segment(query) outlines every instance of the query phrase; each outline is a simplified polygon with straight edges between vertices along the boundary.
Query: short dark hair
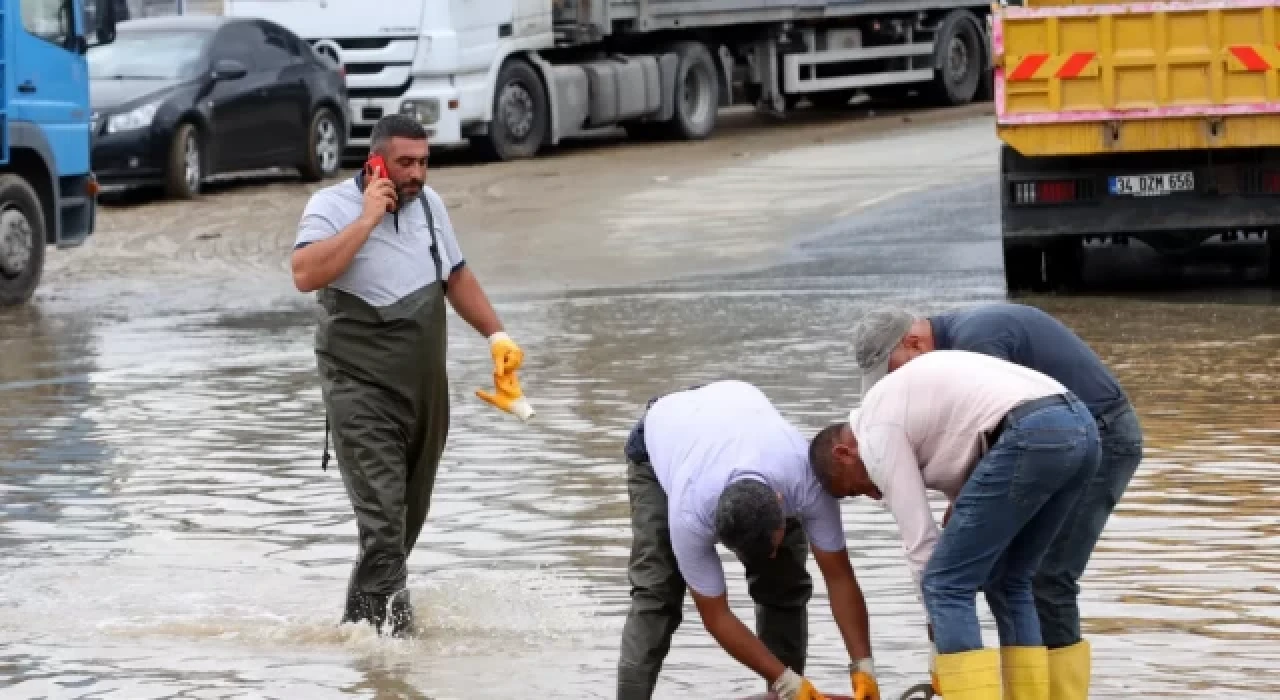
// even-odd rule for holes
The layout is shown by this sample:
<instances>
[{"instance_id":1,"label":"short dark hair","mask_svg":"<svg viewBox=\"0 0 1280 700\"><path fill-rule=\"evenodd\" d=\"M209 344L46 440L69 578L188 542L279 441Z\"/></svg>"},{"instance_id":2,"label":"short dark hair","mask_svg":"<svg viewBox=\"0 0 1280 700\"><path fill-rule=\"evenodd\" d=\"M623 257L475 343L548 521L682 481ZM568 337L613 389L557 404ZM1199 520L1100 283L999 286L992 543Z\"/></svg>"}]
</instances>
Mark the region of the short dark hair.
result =
<instances>
[{"instance_id":1,"label":"short dark hair","mask_svg":"<svg viewBox=\"0 0 1280 700\"><path fill-rule=\"evenodd\" d=\"M811 441L808 454L810 467L823 489L830 493L832 489L832 485L834 466L832 452L846 423L838 422L827 426L817 433Z\"/></svg>"},{"instance_id":2,"label":"short dark hair","mask_svg":"<svg viewBox=\"0 0 1280 700\"><path fill-rule=\"evenodd\" d=\"M379 151L391 138L404 138L416 140L424 140L428 138L427 131L423 125L411 117L403 114L393 113L381 117L372 129L370 140L370 151Z\"/></svg>"},{"instance_id":3,"label":"short dark hair","mask_svg":"<svg viewBox=\"0 0 1280 700\"><path fill-rule=\"evenodd\" d=\"M719 498L715 515L715 528L721 542L745 561L757 561L768 558L773 550L773 537L776 531L784 526L785 518L781 505L774 490L762 482L749 479L743 479L731 483L726 487Z\"/></svg>"}]
</instances>

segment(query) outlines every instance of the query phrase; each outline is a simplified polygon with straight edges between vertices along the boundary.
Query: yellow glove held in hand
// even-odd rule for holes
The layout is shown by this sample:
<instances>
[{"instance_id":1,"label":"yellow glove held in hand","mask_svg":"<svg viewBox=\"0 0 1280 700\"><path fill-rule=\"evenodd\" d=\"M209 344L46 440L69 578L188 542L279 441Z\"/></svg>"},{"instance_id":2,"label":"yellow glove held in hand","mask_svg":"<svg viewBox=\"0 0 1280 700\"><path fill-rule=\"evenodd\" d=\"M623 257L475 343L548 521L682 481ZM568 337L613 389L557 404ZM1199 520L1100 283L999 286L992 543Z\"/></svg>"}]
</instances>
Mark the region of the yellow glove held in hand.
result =
<instances>
[{"instance_id":1,"label":"yellow glove held in hand","mask_svg":"<svg viewBox=\"0 0 1280 700\"><path fill-rule=\"evenodd\" d=\"M874 674L874 666L872 658L866 658L858 661L850 667L851 682L853 690L853 700L880 700L880 692Z\"/></svg>"},{"instance_id":2,"label":"yellow glove held in hand","mask_svg":"<svg viewBox=\"0 0 1280 700\"><path fill-rule=\"evenodd\" d=\"M523 394L515 372L503 375L494 374L494 384L497 392L492 393L482 390L476 390L475 395L482 400L499 409L515 415L523 421L527 421L535 412Z\"/></svg>"},{"instance_id":3,"label":"yellow glove held in hand","mask_svg":"<svg viewBox=\"0 0 1280 700\"><path fill-rule=\"evenodd\" d=\"M494 374L499 375L507 375L519 369L523 361L523 353L520 347L503 331L499 331L489 337L491 355L494 363Z\"/></svg>"},{"instance_id":4,"label":"yellow glove held in hand","mask_svg":"<svg viewBox=\"0 0 1280 700\"><path fill-rule=\"evenodd\" d=\"M815 688L809 680L800 676L788 668L774 683L772 687L773 692L777 694L781 700L827 700L824 696Z\"/></svg>"}]
</instances>

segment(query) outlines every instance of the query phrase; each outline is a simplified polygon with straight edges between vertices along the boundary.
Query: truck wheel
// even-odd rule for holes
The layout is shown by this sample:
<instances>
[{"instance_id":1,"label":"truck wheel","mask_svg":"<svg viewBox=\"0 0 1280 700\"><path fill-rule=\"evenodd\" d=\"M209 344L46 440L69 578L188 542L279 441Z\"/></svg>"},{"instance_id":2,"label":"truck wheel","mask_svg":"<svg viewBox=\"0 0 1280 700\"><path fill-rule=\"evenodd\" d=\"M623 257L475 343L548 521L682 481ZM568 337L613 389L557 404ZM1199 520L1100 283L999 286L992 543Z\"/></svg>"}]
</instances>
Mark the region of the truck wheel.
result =
<instances>
[{"instance_id":1,"label":"truck wheel","mask_svg":"<svg viewBox=\"0 0 1280 700\"><path fill-rule=\"evenodd\" d=\"M329 107L322 107L316 110L311 120L307 146L306 159L297 167L304 181L315 182L334 175L341 167L341 157L345 144L344 132L334 112Z\"/></svg>"},{"instance_id":2,"label":"truck wheel","mask_svg":"<svg viewBox=\"0 0 1280 700\"><path fill-rule=\"evenodd\" d=\"M513 59L505 63L498 75L493 107L493 117L487 136L477 140L477 144L488 158L506 161L533 157L544 144L549 125L549 109L547 96L540 78L532 66L520 59Z\"/></svg>"},{"instance_id":3,"label":"truck wheel","mask_svg":"<svg viewBox=\"0 0 1280 700\"><path fill-rule=\"evenodd\" d=\"M936 67L934 82L928 87L934 101L947 105L958 106L970 103L978 92L985 64L981 34L977 28L977 20L969 11L956 10L946 16L935 35L934 63Z\"/></svg>"},{"instance_id":4,"label":"truck wheel","mask_svg":"<svg viewBox=\"0 0 1280 700\"><path fill-rule=\"evenodd\" d=\"M671 122L671 130L674 136L686 140L698 140L706 138L714 129L718 114L720 90L716 63L711 53L703 43L692 41L680 41L673 46L673 50L679 57L676 74L675 114Z\"/></svg>"},{"instance_id":5,"label":"truck wheel","mask_svg":"<svg viewBox=\"0 0 1280 700\"><path fill-rule=\"evenodd\" d=\"M1055 239L1044 251L1045 258L1044 263L1045 281L1050 289L1070 290L1078 286L1082 280L1084 258L1083 239L1077 235Z\"/></svg>"},{"instance_id":6,"label":"truck wheel","mask_svg":"<svg viewBox=\"0 0 1280 700\"><path fill-rule=\"evenodd\" d=\"M1267 232L1268 264L1268 280L1271 287L1280 288L1280 229L1272 229Z\"/></svg>"},{"instance_id":7,"label":"truck wheel","mask_svg":"<svg viewBox=\"0 0 1280 700\"><path fill-rule=\"evenodd\" d=\"M206 171L203 162L203 150L199 132L195 125L188 122L180 124L176 129L170 145L165 189L169 197L179 199L193 199L200 194L204 176Z\"/></svg>"},{"instance_id":8,"label":"truck wheel","mask_svg":"<svg viewBox=\"0 0 1280 700\"><path fill-rule=\"evenodd\" d=\"M47 242L46 224L37 193L22 177L12 174L0 175L0 306L11 306L24 303L30 299L41 278Z\"/></svg>"},{"instance_id":9,"label":"truck wheel","mask_svg":"<svg viewBox=\"0 0 1280 700\"><path fill-rule=\"evenodd\" d=\"M1029 291L1039 291L1042 287L1042 250L1034 245L1010 242L1006 238L1002 243L1004 272L1007 290L1010 296Z\"/></svg>"}]
</instances>

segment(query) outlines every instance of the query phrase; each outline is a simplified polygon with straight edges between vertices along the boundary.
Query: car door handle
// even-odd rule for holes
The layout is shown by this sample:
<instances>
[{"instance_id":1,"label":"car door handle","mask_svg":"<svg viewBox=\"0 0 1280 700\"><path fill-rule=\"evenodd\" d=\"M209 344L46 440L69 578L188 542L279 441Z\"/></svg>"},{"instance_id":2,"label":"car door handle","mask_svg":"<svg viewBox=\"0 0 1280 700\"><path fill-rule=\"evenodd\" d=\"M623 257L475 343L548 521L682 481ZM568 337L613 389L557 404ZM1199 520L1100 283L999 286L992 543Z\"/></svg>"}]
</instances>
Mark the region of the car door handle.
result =
<instances>
[{"instance_id":1,"label":"car door handle","mask_svg":"<svg viewBox=\"0 0 1280 700\"><path fill-rule=\"evenodd\" d=\"M26 93L32 93L36 92L36 86L32 81L28 79L22 83L17 88L19 92Z\"/></svg>"}]
</instances>

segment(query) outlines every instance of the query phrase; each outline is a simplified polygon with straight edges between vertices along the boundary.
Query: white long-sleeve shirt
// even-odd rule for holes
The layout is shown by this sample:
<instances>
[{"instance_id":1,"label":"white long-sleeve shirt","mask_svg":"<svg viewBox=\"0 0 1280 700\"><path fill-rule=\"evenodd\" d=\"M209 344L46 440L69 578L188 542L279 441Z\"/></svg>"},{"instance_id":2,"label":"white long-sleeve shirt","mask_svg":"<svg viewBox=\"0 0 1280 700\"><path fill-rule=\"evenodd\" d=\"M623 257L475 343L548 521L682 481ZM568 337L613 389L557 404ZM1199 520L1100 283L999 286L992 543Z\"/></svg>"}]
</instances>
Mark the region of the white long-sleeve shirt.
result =
<instances>
[{"instance_id":1,"label":"white long-sleeve shirt","mask_svg":"<svg viewBox=\"0 0 1280 700\"><path fill-rule=\"evenodd\" d=\"M898 524L912 577L919 591L922 576L940 534L929 505L926 489L941 491L953 503L986 449L985 433L995 428L1008 412L1021 402L1067 392L1064 386L1048 376L1016 364L974 352L955 350L938 350L923 354L887 375L864 395L862 405L850 413L850 423L871 480L882 492L884 504Z\"/></svg>"}]
</instances>

